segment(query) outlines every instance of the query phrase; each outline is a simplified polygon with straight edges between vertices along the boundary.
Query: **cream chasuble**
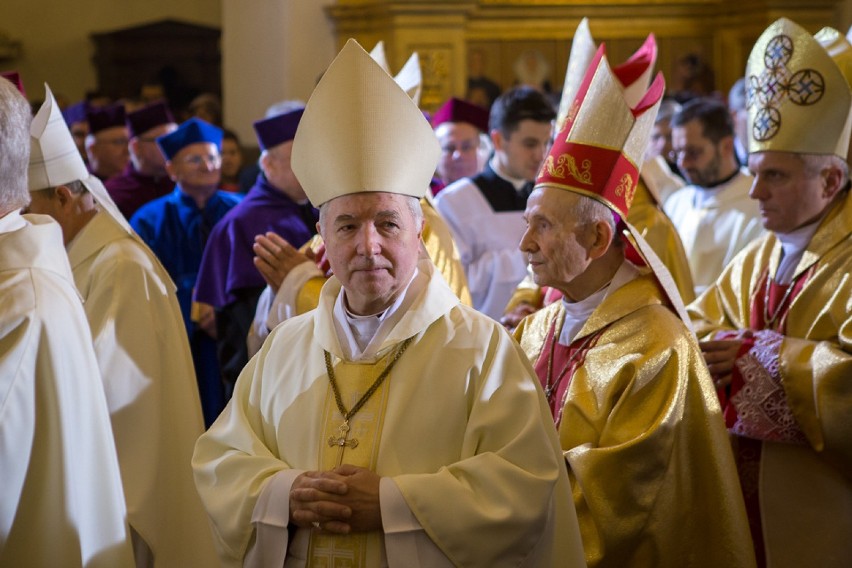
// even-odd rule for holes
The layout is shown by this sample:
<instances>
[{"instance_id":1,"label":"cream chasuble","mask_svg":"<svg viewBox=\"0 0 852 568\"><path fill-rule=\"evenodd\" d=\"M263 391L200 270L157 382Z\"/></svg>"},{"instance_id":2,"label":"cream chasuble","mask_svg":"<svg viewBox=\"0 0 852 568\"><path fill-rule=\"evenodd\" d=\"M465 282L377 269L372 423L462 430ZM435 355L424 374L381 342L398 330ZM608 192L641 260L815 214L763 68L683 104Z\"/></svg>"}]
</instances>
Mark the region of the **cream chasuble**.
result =
<instances>
[{"instance_id":1,"label":"cream chasuble","mask_svg":"<svg viewBox=\"0 0 852 568\"><path fill-rule=\"evenodd\" d=\"M0 566L38 568L129 568L134 566L121 481L107 407L88 326L63 247L61 227L46 216L26 215L22 224L16 212L0 218L0 225L16 225L0 227L0 360L0 546Z\"/></svg>"},{"instance_id":2,"label":"cream chasuble","mask_svg":"<svg viewBox=\"0 0 852 568\"><path fill-rule=\"evenodd\" d=\"M209 565L216 562L215 547L205 513L194 487L190 462L195 441L204 429L191 355L172 280L148 248L104 211L95 215L66 247L76 285L84 300L84 308L91 330L97 359L103 380L123 483L130 525L157 566Z\"/></svg>"},{"instance_id":3,"label":"cream chasuble","mask_svg":"<svg viewBox=\"0 0 852 568\"><path fill-rule=\"evenodd\" d=\"M332 313L342 286L334 277L325 285L317 309L279 325L241 374L230 403L211 428L199 439L193 461L197 487L212 520L222 559L227 566L305 566L311 561L302 555L309 550L314 561L324 561L332 549L365 566L382 566L378 559L384 547L388 567L452 565L461 566L582 566L584 562L564 465L549 415L529 361L499 324L462 305L427 259L417 266L426 283L407 308L405 303L388 319L395 320L371 358L355 363L344 356ZM363 464L382 476L381 504L384 533L341 539L298 528L289 535L289 485L301 471L323 469L336 465L342 447L343 463ZM377 391L352 419L341 446L341 419L323 359L328 350L345 408L350 409L407 338L414 338ZM424 562L418 539L438 550L445 562ZM388 521L413 514L411 528L389 529ZM386 497L386 482L402 497L401 512ZM413 539L414 546L395 553L390 541Z\"/></svg>"}]
</instances>

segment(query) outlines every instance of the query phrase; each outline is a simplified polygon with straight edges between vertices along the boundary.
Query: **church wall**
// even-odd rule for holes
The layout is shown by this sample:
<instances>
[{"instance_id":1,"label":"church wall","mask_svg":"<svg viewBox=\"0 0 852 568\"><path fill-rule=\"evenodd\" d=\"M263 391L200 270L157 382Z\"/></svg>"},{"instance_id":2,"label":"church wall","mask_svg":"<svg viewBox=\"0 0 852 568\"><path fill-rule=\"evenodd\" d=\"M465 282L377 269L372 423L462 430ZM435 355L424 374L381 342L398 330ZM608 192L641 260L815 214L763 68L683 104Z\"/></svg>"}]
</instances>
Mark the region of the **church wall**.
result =
<instances>
[{"instance_id":1,"label":"church wall","mask_svg":"<svg viewBox=\"0 0 852 568\"><path fill-rule=\"evenodd\" d=\"M21 56L16 60L0 62L0 69L15 69L21 72L31 101L41 100L43 96L43 82L48 82L56 95L72 102L82 99L86 92L97 87L95 68L92 62L94 46L89 37L92 33L107 32L164 19L176 19L192 23L216 27L222 26L221 0L77 0L73 1L53 0L1 0L0 5L0 29L12 39L22 43Z\"/></svg>"}]
</instances>

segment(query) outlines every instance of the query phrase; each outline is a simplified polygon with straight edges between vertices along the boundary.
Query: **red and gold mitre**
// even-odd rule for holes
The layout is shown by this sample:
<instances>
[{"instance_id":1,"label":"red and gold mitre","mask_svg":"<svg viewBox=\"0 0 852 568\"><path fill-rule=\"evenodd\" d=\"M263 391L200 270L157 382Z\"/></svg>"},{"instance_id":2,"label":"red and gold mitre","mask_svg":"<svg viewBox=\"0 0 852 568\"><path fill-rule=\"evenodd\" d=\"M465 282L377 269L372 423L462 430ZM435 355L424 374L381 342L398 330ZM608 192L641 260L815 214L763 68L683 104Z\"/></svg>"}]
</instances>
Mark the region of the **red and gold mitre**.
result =
<instances>
[{"instance_id":1,"label":"red and gold mitre","mask_svg":"<svg viewBox=\"0 0 852 568\"><path fill-rule=\"evenodd\" d=\"M840 68L817 39L791 20L781 18L769 26L757 40L749 58L746 71L749 145L749 152L776 151L812 154L833 154L846 159L852 125L852 92Z\"/></svg>"},{"instance_id":2,"label":"red and gold mitre","mask_svg":"<svg viewBox=\"0 0 852 568\"><path fill-rule=\"evenodd\" d=\"M626 219L638 182L642 159L665 87L663 76L659 74L638 102L632 106L627 101L622 83L610 67L605 54L605 45L600 45L578 90L575 100L576 112L568 116L565 125L557 134L550 152L540 170L536 180L536 187L554 187L575 192L599 200Z\"/></svg>"}]
</instances>

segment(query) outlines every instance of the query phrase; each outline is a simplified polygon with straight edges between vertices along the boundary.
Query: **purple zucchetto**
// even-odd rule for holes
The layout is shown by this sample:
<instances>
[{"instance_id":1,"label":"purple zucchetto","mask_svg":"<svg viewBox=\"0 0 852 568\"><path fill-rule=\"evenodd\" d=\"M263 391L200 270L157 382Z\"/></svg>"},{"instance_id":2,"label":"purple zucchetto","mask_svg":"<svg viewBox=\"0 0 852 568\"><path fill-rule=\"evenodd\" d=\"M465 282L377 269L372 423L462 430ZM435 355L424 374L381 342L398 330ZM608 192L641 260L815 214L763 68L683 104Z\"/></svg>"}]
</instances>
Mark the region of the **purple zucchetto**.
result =
<instances>
[{"instance_id":1,"label":"purple zucchetto","mask_svg":"<svg viewBox=\"0 0 852 568\"><path fill-rule=\"evenodd\" d=\"M117 127L124 127L126 115L124 105L120 103L116 103L108 106L96 108L90 108L87 113L87 118L89 125L89 133L93 135L105 129Z\"/></svg>"},{"instance_id":2,"label":"purple zucchetto","mask_svg":"<svg viewBox=\"0 0 852 568\"><path fill-rule=\"evenodd\" d=\"M89 102L84 100L67 107L67 108L61 111L66 124L70 127L75 124L87 121L87 114L89 110Z\"/></svg>"},{"instance_id":3,"label":"purple zucchetto","mask_svg":"<svg viewBox=\"0 0 852 568\"><path fill-rule=\"evenodd\" d=\"M126 124L128 128L130 138L135 138L156 127L166 124L174 124L175 120L169 108L165 102L161 101L157 101L127 114L126 119Z\"/></svg>"},{"instance_id":4,"label":"purple zucchetto","mask_svg":"<svg viewBox=\"0 0 852 568\"><path fill-rule=\"evenodd\" d=\"M448 122L465 122L473 126L485 134L489 131L489 112L483 108L463 100L453 97L448 100L437 110L432 118L432 127L436 128L441 124Z\"/></svg>"},{"instance_id":5,"label":"purple zucchetto","mask_svg":"<svg viewBox=\"0 0 852 568\"><path fill-rule=\"evenodd\" d=\"M253 125L259 144L261 150L265 150L294 139L299 123L305 109L302 108L257 121Z\"/></svg>"},{"instance_id":6,"label":"purple zucchetto","mask_svg":"<svg viewBox=\"0 0 852 568\"><path fill-rule=\"evenodd\" d=\"M16 71L4 71L0 72L0 76L11 82L17 89L22 95L26 97L26 94L20 74Z\"/></svg>"},{"instance_id":7,"label":"purple zucchetto","mask_svg":"<svg viewBox=\"0 0 852 568\"><path fill-rule=\"evenodd\" d=\"M221 144L223 136L223 130L198 118L191 118L180 125L177 130L169 134L157 138L156 141L161 151L167 160L171 161L179 151L190 144L199 143L210 143L215 144L221 151Z\"/></svg>"}]
</instances>

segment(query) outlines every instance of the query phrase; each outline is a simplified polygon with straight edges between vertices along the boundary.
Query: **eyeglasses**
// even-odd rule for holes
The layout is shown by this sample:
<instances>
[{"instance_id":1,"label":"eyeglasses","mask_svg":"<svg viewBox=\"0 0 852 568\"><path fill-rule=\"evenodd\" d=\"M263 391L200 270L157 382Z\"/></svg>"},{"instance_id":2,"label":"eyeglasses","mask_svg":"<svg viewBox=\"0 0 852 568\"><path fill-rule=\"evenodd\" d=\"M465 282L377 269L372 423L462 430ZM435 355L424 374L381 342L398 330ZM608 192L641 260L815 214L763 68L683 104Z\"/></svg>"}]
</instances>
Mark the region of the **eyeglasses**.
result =
<instances>
[{"instance_id":1,"label":"eyeglasses","mask_svg":"<svg viewBox=\"0 0 852 568\"><path fill-rule=\"evenodd\" d=\"M97 143L99 143L117 146L127 146L129 142L128 138L122 137L118 138L106 138L97 140Z\"/></svg>"},{"instance_id":2,"label":"eyeglasses","mask_svg":"<svg viewBox=\"0 0 852 568\"><path fill-rule=\"evenodd\" d=\"M699 147L689 146L685 148L677 150L673 150L669 152L669 158L675 162L681 160L695 160L699 158L704 154L706 147Z\"/></svg>"},{"instance_id":3,"label":"eyeglasses","mask_svg":"<svg viewBox=\"0 0 852 568\"><path fill-rule=\"evenodd\" d=\"M478 140L469 141L464 141L459 145L449 144L441 148L443 153L448 154L453 154L457 152L461 154L466 154L476 150L480 144Z\"/></svg>"},{"instance_id":4,"label":"eyeglasses","mask_svg":"<svg viewBox=\"0 0 852 568\"><path fill-rule=\"evenodd\" d=\"M203 165L208 165L213 168L218 168L221 164L221 156L210 154L205 156L199 155L194 155L188 156L182 160L183 163L195 167L199 167Z\"/></svg>"}]
</instances>

